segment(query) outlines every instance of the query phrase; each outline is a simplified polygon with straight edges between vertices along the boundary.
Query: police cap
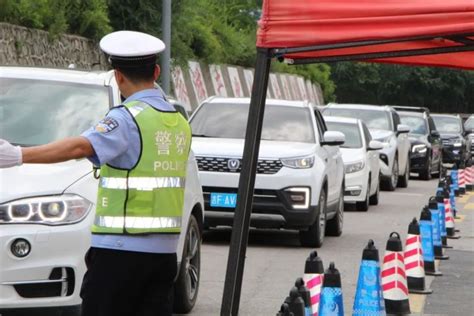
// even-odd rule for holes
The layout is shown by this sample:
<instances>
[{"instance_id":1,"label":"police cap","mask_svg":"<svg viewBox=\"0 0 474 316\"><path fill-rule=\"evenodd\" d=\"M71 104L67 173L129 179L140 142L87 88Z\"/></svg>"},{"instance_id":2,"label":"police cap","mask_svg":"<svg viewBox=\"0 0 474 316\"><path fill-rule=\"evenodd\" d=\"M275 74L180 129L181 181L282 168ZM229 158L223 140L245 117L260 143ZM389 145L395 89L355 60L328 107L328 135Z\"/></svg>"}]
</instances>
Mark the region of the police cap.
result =
<instances>
[{"instance_id":1,"label":"police cap","mask_svg":"<svg viewBox=\"0 0 474 316\"><path fill-rule=\"evenodd\" d=\"M113 68L130 68L156 64L157 54L161 52L165 49L165 44L158 38L145 33L132 31L118 31L109 34L103 37L100 42L100 49L109 56L109 61Z\"/></svg>"}]
</instances>

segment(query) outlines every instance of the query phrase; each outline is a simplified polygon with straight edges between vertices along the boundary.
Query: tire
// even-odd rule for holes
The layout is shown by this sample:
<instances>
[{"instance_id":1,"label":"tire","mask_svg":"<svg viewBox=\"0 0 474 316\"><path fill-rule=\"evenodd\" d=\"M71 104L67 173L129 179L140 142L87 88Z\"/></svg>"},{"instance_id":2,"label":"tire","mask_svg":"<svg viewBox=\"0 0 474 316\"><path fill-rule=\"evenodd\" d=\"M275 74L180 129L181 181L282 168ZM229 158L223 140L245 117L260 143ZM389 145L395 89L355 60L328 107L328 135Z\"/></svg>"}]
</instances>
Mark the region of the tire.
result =
<instances>
[{"instance_id":1,"label":"tire","mask_svg":"<svg viewBox=\"0 0 474 316\"><path fill-rule=\"evenodd\" d=\"M367 212L369 208L370 191L370 187L371 183L369 179L367 186L367 190L365 200L361 202L356 202L356 210L359 211L363 212Z\"/></svg>"},{"instance_id":2,"label":"tire","mask_svg":"<svg viewBox=\"0 0 474 316\"><path fill-rule=\"evenodd\" d=\"M427 167L419 173L419 178L422 180L431 180L432 176L431 177L432 171L432 159L428 159L427 163Z\"/></svg>"},{"instance_id":3,"label":"tire","mask_svg":"<svg viewBox=\"0 0 474 316\"><path fill-rule=\"evenodd\" d=\"M340 193L340 195L338 205L336 212L336 215L332 219L327 221L326 230L326 235L329 236L341 236L343 231L344 213L344 189L345 187L343 183Z\"/></svg>"},{"instance_id":4,"label":"tire","mask_svg":"<svg viewBox=\"0 0 474 316\"><path fill-rule=\"evenodd\" d=\"M379 201L380 185L380 180L379 180L376 191L374 194L375 195L370 196L369 201L370 205L378 205ZM379 178L380 179L380 175Z\"/></svg>"},{"instance_id":5,"label":"tire","mask_svg":"<svg viewBox=\"0 0 474 316\"><path fill-rule=\"evenodd\" d=\"M405 169L405 173L403 175L399 176L399 179L397 185L399 187L404 188L408 187L408 185L410 174L410 157L408 157Z\"/></svg>"},{"instance_id":6,"label":"tire","mask_svg":"<svg viewBox=\"0 0 474 316\"><path fill-rule=\"evenodd\" d=\"M174 313L182 314L189 313L193 308L197 300L200 280L200 250L202 238L198 223L194 215L191 215L189 221L180 269L178 277L175 282L174 297Z\"/></svg>"},{"instance_id":7,"label":"tire","mask_svg":"<svg viewBox=\"0 0 474 316\"><path fill-rule=\"evenodd\" d=\"M300 242L303 247L314 247L318 248L322 246L324 240L326 223L326 218L327 200L326 191L322 188L317 209L317 214L315 222L306 230L299 230L299 236Z\"/></svg>"},{"instance_id":8,"label":"tire","mask_svg":"<svg viewBox=\"0 0 474 316\"><path fill-rule=\"evenodd\" d=\"M392 175L387 179L383 179L382 182L382 188L385 190L389 191L393 191L396 189L398 182L399 178L398 173L399 173L398 162L398 156L394 156L394 162L392 168Z\"/></svg>"}]
</instances>

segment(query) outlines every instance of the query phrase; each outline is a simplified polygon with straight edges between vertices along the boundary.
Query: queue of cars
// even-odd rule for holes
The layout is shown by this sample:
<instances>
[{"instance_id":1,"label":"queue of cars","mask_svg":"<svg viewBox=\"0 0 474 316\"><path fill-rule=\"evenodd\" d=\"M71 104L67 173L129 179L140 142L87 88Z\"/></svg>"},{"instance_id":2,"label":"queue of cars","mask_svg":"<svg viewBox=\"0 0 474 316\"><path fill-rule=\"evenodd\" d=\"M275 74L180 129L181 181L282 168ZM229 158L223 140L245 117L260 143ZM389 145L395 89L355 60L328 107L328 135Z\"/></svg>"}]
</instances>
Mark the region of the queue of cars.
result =
<instances>
[{"instance_id":1,"label":"queue of cars","mask_svg":"<svg viewBox=\"0 0 474 316\"><path fill-rule=\"evenodd\" d=\"M422 179L428 179L442 167L442 161L459 162L471 156L474 127L474 118L470 118L463 127L459 117L444 115L431 115L427 109L422 108L343 104L330 104L320 109L310 102L267 99L264 118L250 226L258 228L298 230L301 246L321 247L326 235L339 236L343 233L345 203L353 203L358 211L367 211L370 205L378 205L380 189L392 191L399 187L408 187L410 170L419 173ZM0 171L0 307L0 313L9 309L61 307L71 316L80 309L79 293L85 269L83 257L90 244L90 227L94 217L98 177L89 161L83 159L49 165L28 164ZM179 275L175 287L175 312L188 313L196 303L200 279L200 246L203 230L220 226L232 226L243 153L246 124L250 99L211 97L203 102L189 118L193 133L193 143L188 162L184 209L184 229L180 236L178 252ZM0 137L22 146L38 145L80 133L97 122L112 107L121 103L121 98L112 72L100 72L12 67L0 67ZM187 109L176 101L171 102L187 118Z\"/></svg>"}]
</instances>

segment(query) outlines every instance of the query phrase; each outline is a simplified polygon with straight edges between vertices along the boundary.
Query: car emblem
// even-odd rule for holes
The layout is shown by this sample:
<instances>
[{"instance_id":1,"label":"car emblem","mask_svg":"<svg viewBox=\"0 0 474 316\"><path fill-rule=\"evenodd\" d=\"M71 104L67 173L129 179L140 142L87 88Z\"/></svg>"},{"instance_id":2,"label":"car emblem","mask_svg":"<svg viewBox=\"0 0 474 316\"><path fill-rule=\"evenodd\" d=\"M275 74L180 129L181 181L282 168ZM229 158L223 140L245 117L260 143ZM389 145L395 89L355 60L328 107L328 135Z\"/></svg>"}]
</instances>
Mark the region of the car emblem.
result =
<instances>
[{"instance_id":1,"label":"car emblem","mask_svg":"<svg viewBox=\"0 0 474 316\"><path fill-rule=\"evenodd\" d=\"M227 165L230 171L234 171L234 172L238 170L240 166L240 160L238 159L229 159L227 163Z\"/></svg>"}]
</instances>

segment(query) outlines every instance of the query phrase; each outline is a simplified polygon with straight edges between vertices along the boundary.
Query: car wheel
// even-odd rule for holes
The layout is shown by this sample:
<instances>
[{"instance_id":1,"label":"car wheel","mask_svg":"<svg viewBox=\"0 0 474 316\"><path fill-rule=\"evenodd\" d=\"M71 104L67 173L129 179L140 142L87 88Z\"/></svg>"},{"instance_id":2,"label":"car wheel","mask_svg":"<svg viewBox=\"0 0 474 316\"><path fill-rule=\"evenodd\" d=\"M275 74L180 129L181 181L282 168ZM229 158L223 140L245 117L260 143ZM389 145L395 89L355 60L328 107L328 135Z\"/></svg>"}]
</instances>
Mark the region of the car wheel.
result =
<instances>
[{"instance_id":1,"label":"car wheel","mask_svg":"<svg viewBox=\"0 0 474 316\"><path fill-rule=\"evenodd\" d=\"M408 185L410 174L410 156L409 158L408 156L407 161L404 174L399 176L398 183L398 187L404 188L408 187Z\"/></svg>"},{"instance_id":2,"label":"car wheel","mask_svg":"<svg viewBox=\"0 0 474 316\"><path fill-rule=\"evenodd\" d=\"M318 248L322 246L324 240L326 223L326 212L327 204L326 191L322 188L317 209L317 214L315 222L306 230L299 230L299 236L301 245L305 247L316 247Z\"/></svg>"},{"instance_id":3,"label":"car wheel","mask_svg":"<svg viewBox=\"0 0 474 316\"><path fill-rule=\"evenodd\" d=\"M375 191L374 195L370 196L369 201L370 205L378 205L379 201L380 185L380 181L378 181L377 186L376 193ZM380 175L379 178L380 180Z\"/></svg>"},{"instance_id":4,"label":"car wheel","mask_svg":"<svg viewBox=\"0 0 474 316\"><path fill-rule=\"evenodd\" d=\"M194 215L191 215L189 221L181 264L178 278L175 283L174 298L174 313L189 313L193 308L196 302L198 294L200 278L200 259L201 235L198 223Z\"/></svg>"},{"instance_id":5,"label":"car wheel","mask_svg":"<svg viewBox=\"0 0 474 316\"><path fill-rule=\"evenodd\" d=\"M344 185L343 183L340 193L340 195L336 212L336 215L331 220L327 221L326 230L326 235L331 236L341 236L343 231L344 208Z\"/></svg>"},{"instance_id":6,"label":"car wheel","mask_svg":"<svg viewBox=\"0 0 474 316\"><path fill-rule=\"evenodd\" d=\"M432 169L432 159L428 159L427 163L427 167L424 170L420 171L419 175L420 179L425 180L429 180L431 179Z\"/></svg>"},{"instance_id":7,"label":"car wheel","mask_svg":"<svg viewBox=\"0 0 474 316\"><path fill-rule=\"evenodd\" d=\"M367 185L367 190L365 200L361 202L356 202L356 207L357 211L361 211L364 212L368 211L369 206L370 192L370 184L371 186L370 179Z\"/></svg>"}]
</instances>

